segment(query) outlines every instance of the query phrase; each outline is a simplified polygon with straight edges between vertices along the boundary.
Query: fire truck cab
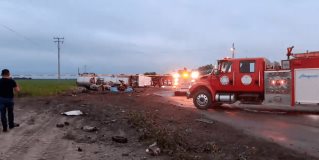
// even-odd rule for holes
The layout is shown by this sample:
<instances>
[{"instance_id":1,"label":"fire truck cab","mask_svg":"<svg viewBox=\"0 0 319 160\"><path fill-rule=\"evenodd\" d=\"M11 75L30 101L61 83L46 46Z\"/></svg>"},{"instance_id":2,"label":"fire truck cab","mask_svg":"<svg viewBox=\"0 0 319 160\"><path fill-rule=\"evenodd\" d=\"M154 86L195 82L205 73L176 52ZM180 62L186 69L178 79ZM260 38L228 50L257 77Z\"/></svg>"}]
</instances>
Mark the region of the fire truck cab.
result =
<instances>
[{"instance_id":1,"label":"fire truck cab","mask_svg":"<svg viewBox=\"0 0 319 160\"><path fill-rule=\"evenodd\" d=\"M217 68L215 68L211 74L202 77L192 85L187 94L188 98L192 97L194 102L195 106L200 109L205 109L212 105L218 105L222 103L233 103L239 99L241 101L245 103L259 103L265 99L263 94L264 88L264 81L265 59L263 58L240 58L236 59L224 58L226 59L219 60Z\"/></svg>"},{"instance_id":2,"label":"fire truck cab","mask_svg":"<svg viewBox=\"0 0 319 160\"><path fill-rule=\"evenodd\" d=\"M319 52L306 52L308 53L292 54L287 54L288 59L282 61L281 65L278 63L271 64L266 58L226 58L218 61L218 64L211 74L200 77L190 88L187 93L187 98L193 98L193 102L196 107L200 109L206 109L211 106L217 106L226 103L230 104L240 100L241 103L256 104L260 104L264 103L278 105L285 105L292 106L304 103L311 103L317 105L319 104ZM292 59L288 58L293 55Z\"/></svg>"}]
</instances>

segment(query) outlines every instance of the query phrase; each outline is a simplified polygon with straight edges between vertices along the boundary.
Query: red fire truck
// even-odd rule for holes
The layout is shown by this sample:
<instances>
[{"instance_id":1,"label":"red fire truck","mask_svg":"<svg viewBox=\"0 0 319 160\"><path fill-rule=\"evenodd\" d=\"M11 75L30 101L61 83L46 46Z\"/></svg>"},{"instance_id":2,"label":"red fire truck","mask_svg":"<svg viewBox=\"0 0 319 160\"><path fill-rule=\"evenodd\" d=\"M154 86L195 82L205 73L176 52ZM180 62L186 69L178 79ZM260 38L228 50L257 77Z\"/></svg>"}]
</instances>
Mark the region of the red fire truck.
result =
<instances>
[{"instance_id":1,"label":"red fire truck","mask_svg":"<svg viewBox=\"0 0 319 160\"><path fill-rule=\"evenodd\" d=\"M218 61L218 67L209 75L204 76L198 79L190 88L187 93L187 98L193 98L194 105L199 109L207 109L208 107L221 105L223 103L228 103L230 104L239 101L242 103L259 104L264 103L272 105L288 105L293 106L301 104L319 104L319 52L311 52L295 54L292 53L293 46L287 49L287 60L282 60L281 63L270 63L266 58L226 58Z\"/></svg>"},{"instance_id":2,"label":"red fire truck","mask_svg":"<svg viewBox=\"0 0 319 160\"><path fill-rule=\"evenodd\" d=\"M189 88L191 84L191 83L195 82L195 81L199 76L199 72L195 71L186 70L188 69L186 68L182 69L184 70L179 70L176 72L172 74L174 81L173 85L174 93L176 96L179 95L185 95Z\"/></svg>"}]
</instances>

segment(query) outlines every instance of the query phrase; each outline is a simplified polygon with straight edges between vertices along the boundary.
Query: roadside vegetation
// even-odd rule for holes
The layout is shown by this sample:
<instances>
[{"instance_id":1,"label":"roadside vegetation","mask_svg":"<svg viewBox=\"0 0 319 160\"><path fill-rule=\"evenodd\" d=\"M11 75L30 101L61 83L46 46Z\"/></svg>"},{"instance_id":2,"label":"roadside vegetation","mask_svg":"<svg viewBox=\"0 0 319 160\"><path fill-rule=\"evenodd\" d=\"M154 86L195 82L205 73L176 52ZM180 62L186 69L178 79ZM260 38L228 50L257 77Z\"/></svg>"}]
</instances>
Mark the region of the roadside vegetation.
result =
<instances>
[{"instance_id":1,"label":"roadside vegetation","mask_svg":"<svg viewBox=\"0 0 319 160\"><path fill-rule=\"evenodd\" d=\"M75 80L17 80L17 82L20 86L21 90L22 91L16 95L19 97L24 97L28 96L32 97L39 96L50 96L60 94L68 90L75 88L76 86Z\"/></svg>"}]
</instances>

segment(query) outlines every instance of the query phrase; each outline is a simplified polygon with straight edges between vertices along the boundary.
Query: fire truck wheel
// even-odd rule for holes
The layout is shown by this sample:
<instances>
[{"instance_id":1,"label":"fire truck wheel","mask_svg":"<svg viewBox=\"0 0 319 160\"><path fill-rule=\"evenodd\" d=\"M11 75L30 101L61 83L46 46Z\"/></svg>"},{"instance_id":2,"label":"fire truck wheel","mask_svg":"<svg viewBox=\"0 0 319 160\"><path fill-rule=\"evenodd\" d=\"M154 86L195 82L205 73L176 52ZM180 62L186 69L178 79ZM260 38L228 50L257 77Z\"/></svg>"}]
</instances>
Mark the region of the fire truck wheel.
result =
<instances>
[{"instance_id":1,"label":"fire truck wheel","mask_svg":"<svg viewBox=\"0 0 319 160\"><path fill-rule=\"evenodd\" d=\"M193 100L194 105L199 109L203 109L202 110L209 108L212 104L211 95L207 90L201 89L202 90L198 90L194 95Z\"/></svg>"}]
</instances>

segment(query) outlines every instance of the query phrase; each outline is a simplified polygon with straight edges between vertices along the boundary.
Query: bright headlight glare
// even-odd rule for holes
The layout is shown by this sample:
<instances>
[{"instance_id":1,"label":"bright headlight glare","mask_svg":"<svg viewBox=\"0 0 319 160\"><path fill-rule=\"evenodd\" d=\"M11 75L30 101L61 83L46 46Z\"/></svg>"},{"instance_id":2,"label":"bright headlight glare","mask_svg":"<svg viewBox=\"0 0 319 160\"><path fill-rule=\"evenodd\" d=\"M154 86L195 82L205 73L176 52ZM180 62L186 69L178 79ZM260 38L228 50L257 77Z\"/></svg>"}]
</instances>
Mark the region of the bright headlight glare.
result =
<instances>
[{"instance_id":1,"label":"bright headlight glare","mask_svg":"<svg viewBox=\"0 0 319 160\"><path fill-rule=\"evenodd\" d=\"M191 77L194 79L197 79L199 76L199 72L197 71L195 71L191 73Z\"/></svg>"},{"instance_id":2,"label":"bright headlight glare","mask_svg":"<svg viewBox=\"0 0 319 160\"><path fill-rule=\"evenodd\" d=\"M190 75L186 72L183 73L183 78L188 78L189 76Z\"/></svg>"},{"instance_id":3,"label":"bright headlight glare","mask_svg":"<svg viewBox=\"0 0 319 160\"><path fill-rule=\"evenodd\" d=\"M173 79L174 77L175 79L180 77L181 76L177 73L174 73L173 75Z\"/></svg>"}]
</instances>

